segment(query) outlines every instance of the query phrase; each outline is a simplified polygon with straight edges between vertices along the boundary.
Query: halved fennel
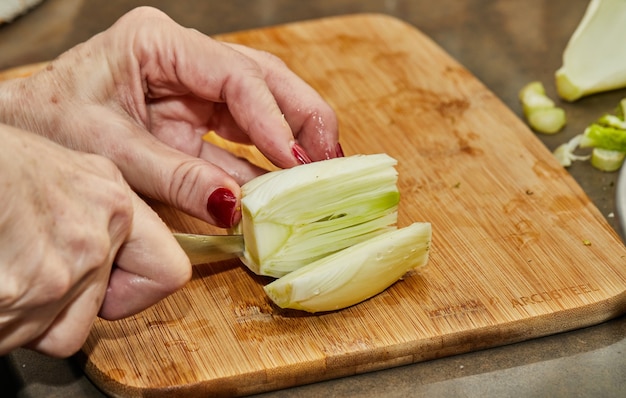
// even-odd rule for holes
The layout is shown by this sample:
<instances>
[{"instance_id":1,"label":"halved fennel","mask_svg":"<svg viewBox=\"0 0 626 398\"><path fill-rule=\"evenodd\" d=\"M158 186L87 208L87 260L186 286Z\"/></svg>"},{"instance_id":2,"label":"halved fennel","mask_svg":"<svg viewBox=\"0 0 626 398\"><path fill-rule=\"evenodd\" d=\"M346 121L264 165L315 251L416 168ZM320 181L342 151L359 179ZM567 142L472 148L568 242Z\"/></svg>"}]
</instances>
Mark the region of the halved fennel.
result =
<instances>
[{"instance_id":1,"label":"halved fennel","mask_svg":"<svg viewBox=\"0 0 626 398\"><path fill-rule=\"evenodd\" d=\"M396 160L385 154L371 154L331 159L298 166L293 168L271 172L256 178L242 186L242 219L237 231L244 234L245 246L242 260L246 266L259 275L280 277L331 254L396 228L399 194L397 186Z\"/></svg>"}]
</instances>

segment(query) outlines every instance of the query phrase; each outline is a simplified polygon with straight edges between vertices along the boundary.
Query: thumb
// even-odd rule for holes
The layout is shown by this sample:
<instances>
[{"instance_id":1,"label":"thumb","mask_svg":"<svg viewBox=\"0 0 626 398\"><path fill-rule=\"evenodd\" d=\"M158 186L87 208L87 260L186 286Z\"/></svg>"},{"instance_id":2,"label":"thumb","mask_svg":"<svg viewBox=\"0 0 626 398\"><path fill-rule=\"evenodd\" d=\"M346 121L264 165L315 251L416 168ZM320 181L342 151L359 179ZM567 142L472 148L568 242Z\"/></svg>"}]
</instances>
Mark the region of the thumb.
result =
<instances>
[{"instance_id":1,"label":"thumb","mask_svg":"<svg viewBox=\"0 0 626 398\"><path fill-rule=\"evenodd\" d=\"M115 264L110 276L106 295L99 314L104 319L118 319L135 314L151 306L183 286L191 278L191 266L187 257L178 244L170 231L158 216L149 206L133 193L134 216L130 234L117 252Z\"/></svg>"}]
</instances>

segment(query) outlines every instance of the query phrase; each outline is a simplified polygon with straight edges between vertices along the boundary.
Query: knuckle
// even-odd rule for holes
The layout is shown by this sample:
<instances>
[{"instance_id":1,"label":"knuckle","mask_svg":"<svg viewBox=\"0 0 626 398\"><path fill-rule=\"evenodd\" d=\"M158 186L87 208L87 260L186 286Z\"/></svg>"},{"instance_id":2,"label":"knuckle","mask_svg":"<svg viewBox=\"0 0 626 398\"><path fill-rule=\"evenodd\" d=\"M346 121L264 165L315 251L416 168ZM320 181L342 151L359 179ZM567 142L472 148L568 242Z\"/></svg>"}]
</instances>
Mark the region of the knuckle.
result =
<instances>
[{"instance_id":1,"label":"knuckle","mask_svg":"<svg viewBox=\"0 0 626 398\"><path fill-rule=\"evenodd\" d=\"M202 169L207 166L205 162L198 159L189 159L181 162L172 170L172 178L169 179L169 186L167 190L171 203L182 210L189 212L194 212L191 203L196 203L193 199L196 195L197 189L203 185L201 183Z\"/></svg>"},{"instance_id":2,"label":"knuckle","mask_svg":"<svg viewBox=\"0 0 626 398\"><path fill-rule=\"evenodd\" d=\"M57 330L53 330L48 334L39 340L36 347L37 350L49 356L57 358L67 358L77 353L85 343L87 336L87 331L82 328L80 330L76 330L60 332Z\"/></svg>"},{"instance_id":3,"label":"knuckle","mask_svg":"<svg viewBox=\"0 0 626 398\"><path fill-rule=\"evenodd\" d=\"M246 57L248 64L247 69L255 74L265 79L270 74L282 73L289 70L289 68L283 60L277 56L265 50L255 50L255 54L254 58L250 58Z\"/></svg>"},{"instance_id":4,"label":"knuckle","mask_svg":"<svg viewBox=\"0 0 626 398\"><path fill-rule=\"evenodd\" d=\"M47 275L44 280L40 280L37 286L32 287L37 294L35 297L35 302L31 304L35 305L44 305L62 300L70 293L74 286L74 281L72 276L66 267L55 267L54 271L54 275Z\"/></svg>"},{"instance_id":5,"label":"knuckle","mask_svg":"<svg viewBox=\"0 0 626 398\"><path fill-rule=\"evenodd\" d=\"M151 24L150 20L154 18L166 18L166 14L156 8L148 6L140 6L133 9L128 12L121 18L120 17L120 22L127 23L134 25L138 23L145 23L149 26Z\"/></svg>"},{"instance_id":6,"label":"knuckle","mask_svg":"<svg viewBox=\"0 0 626 398\"><path fill-rule=\"evenodd\" d=\"M69 340L64 344L62 344L55 346L54 351L50 353L50 356L61 358L67 358L77 353L81 348L84 342L84 341L73 340Z\"/></svg>"},{"instance_id":7,"label":"knuckle","mask_svg":"<svg viewBox=\"0 0 626 398\"><path fill-rule=\"evenodd\" d=\"M55 267L52 273L38 278L30 283L27 288L17 283L10 283L3 286L0 295L0 308L21 311L26 311L30 308L34 308L62 300L71 291L73 284L71 276L65 271L63 267Z\"/></svg>"},{"instance_id":8,"label":"knuckle","mask_svg":"<svg viewBox=\"0 0 626 398\"><path fill-rule=\"evenodd\" d=\"M243 54L239 54L236 64L237 64L239 69L242 73L239 77L249 77L251 76L257 78L263 78L264 74L262 69L259 63L255 60Z\"/></svg>"},{"instance_id":9,"label":"knuckle","mask_svg":"<svg viewBox=\"0 0 626 398\"><path fill-rule=\"evenodd\" d=\"M168 278L164 287L166 292L171 293L177 291L186 285L192 277L192 271L190 265L189 267L181 268L174 274L170 275L170 278Z\"/></svg>"},{"instance_id":10,"label":"knuckle","mask_svg":"<svg viewBox=\"0 0 626 398\"><path fill-rule=\"evenodd\" d=\"M104 186L99 187L98 191L102 193L102 208L106 208L110 209L110 222L111 232L115 234L125 235L131 228L133 216L133 205L130 188L126 182L122 173L113 161L105 157L97 155L88 155L93 157L92 160L94 165L105 177Z\"/></svg>"},{"instance_id":11,"label":"knuckle","mask_svg":"<svg viewBox=\"0 0 626 398\"><path fill-rule=\"evenodd\" d=\"M268 63L269 64L275 68L285 69L289 69L286 63L279 57L267 51L261 50L259 50L259 55L264 63Z\"/></svg>"},{"instance_id":12,"label":"knuckle","mask_svg":"<svg viewBox=\"0 0 626 398\"><path fill-rule=\"evenodd\" d=\"M0 309L10 309L15 307L20 300L24 295L25 290L21 288L19 283L9 276L7 274L5 281L0 286Z\"/></svg>"},{"instance_id":13,"label":"knuckle","mask_svg":"<svg viewBox=\"0 0 626 398\"><path fill-rule=\"evenodd\" d=\"M100 247L104 251L100 253L101 258L110 252L112 243L110 240L116 241L121 237L125 237L129 234L132 227L133 219L133 204L128 194L117 195L116 200L116 207L112 212L109 224L108 246Z\"/></svg>"},{"instance_id":14,"label":"knuckle","mask_svg":"<svg viewBox=\"0 0 626 398\"><path fill-rule=\"evenodd\" d=\"M99 240L97 244L88 243L84 245L86 249L83 249L79 260L83 258L82 264L78 264L78 266L86 270L96 270L102 267L108 267L112 265L112 259L113 255L111 241L107 236Z\"/></svg>"}]
</instances>

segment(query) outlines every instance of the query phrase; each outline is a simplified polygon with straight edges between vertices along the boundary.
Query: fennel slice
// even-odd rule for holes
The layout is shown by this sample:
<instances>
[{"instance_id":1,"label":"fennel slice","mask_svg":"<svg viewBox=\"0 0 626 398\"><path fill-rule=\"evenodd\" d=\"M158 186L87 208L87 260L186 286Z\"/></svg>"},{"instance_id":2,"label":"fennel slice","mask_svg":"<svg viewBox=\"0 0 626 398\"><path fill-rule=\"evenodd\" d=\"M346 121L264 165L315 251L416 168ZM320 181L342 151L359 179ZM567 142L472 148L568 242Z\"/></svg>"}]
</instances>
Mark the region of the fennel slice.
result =
<instances>
[{"instance_id":1,"label":"fennel slice","mask_svg":"<svg viewBox=\"0 0 626 398\"><path fill-rule=\"evenodd\" d=\"M401 278L410 270L426 265L428 259L432 236L431 223L414 223L407 227L391 231L367 240L321 259L277 279L264 287L266 293L278 307L302 310L313 313L337 310L357 304L382 292Z\"/></svg>"},{"instance_id":2,"label":"fennel slice","mask_svg":"<svg viewBox=\"0 0 626 398\"><path fill-rule=\"evenodd\" d=\"M593 148L591 156L591 162L592 166L599 170L606 172L613 172L619 170L624 162L625 156L626 158L626 153L618 151L610 150L599 148Z\"/></svg>"}]
</instances>

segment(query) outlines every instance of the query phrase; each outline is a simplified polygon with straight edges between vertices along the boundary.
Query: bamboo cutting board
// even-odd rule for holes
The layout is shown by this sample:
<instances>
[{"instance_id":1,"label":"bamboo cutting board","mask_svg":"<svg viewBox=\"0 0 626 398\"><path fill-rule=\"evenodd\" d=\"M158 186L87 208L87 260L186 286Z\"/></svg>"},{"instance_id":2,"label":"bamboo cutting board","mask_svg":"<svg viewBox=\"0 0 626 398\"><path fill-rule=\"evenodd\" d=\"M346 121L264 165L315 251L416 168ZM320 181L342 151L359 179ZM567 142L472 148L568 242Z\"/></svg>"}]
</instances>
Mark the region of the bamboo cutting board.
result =
<instances>
[{"instance_id":1,"label":"bamboo cutting board","mask_svg":"<svg viewBox=\"0 0 626 398\"><path fill-rule=\"evenodd\" d=\"M128 319L115 322L97 321L83 350L87 375L104 391L115 396L185 396L246 395L411 363L524 340L598 323L624 313L626 306L626 251L620 239L577 184L528 128L471 74L416 29L388 16L356 15L307 22L219 36L224 39L273 52L311 84L336 108L340 122L341 140L346 154L386 152L399 160L400 226L416 221L430 221L433 226L433 241L429 264L365 303L337 312L314 315L277 309L266 298L261 287L270 280L253 275L237 260L198 266L188 286L153 308ZM211 227L162 206L154 206L173 229L201 233L216 232Z\"/></svg>"}]
</instances>

